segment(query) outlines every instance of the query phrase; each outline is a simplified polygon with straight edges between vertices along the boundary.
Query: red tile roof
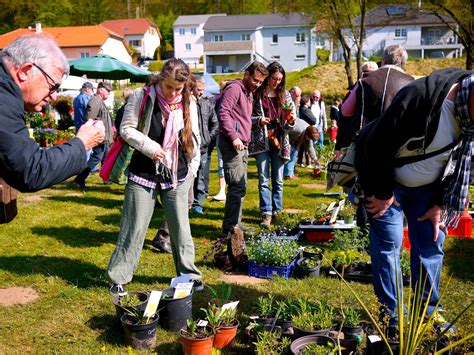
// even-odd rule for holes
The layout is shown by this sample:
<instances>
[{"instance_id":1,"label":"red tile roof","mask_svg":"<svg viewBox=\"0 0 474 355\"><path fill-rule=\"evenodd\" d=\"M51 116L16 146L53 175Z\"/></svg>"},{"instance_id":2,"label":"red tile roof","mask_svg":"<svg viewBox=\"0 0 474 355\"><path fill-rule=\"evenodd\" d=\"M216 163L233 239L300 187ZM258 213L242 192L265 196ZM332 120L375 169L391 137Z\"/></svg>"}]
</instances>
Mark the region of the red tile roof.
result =
<instances>
[{"instance_id":1,"label":"red tile roof","mask_svg":"<svg viewBox=\"0 0 474 355\"><path fill-rule=\"evenodd\" d=\"M121 40L128 49L123 37L120 35L101 25L95 25L93 26L59 27L43 28L42 33L53 37L61 48L82 47L88 47L101 46L110 37ZM0 48L3 48L17 38L23 35L35 33L35 28L30 29L19 29L0 35Z\"/></svg>"},{"instance_id":2,"label":"red tile roof","mask_svg":"<svg viewBox=\"0 0 474 355\"><path fill-rule=\"evenodd\" d=\"M161 39L161 35L157 25L145 18L140 18L138 19L128 19L108 20L101 23L104 26L115 32L119 33L123 36L128 35L144 35L151 26L156 29Z\"/></svg>"}]
</instances>

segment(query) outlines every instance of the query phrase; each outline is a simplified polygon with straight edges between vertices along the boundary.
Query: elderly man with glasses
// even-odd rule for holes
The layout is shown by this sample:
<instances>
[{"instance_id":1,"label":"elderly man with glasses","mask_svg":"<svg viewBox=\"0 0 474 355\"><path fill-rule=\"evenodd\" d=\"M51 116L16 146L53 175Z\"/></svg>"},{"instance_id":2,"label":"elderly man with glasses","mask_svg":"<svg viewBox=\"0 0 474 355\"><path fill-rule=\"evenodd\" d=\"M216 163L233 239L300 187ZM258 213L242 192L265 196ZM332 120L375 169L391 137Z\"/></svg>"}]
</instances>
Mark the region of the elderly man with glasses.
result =
<instances>
[{"instance_id":1,"label":"elderly man with glasses","mask_svg":"<svg viewBox=\"0 0 474 355\"><path fill-rule=\"evenodd\" d=\"M86 150L90 149L104 140L104 128L102 123L89 122L78 132L76 137L61 145L46 149L42 149L34 140L30 139L28 130L25 124L25 112L40 112L45 105L56 99L58 90L64 75L68 73L69 66L63 53L51 38L43 35L29 35L20 37L4 48L0 55L0 177L16 189L26 192L39 190L60 182L80 172L86 166Z\"/></svg>"}]
</instances>

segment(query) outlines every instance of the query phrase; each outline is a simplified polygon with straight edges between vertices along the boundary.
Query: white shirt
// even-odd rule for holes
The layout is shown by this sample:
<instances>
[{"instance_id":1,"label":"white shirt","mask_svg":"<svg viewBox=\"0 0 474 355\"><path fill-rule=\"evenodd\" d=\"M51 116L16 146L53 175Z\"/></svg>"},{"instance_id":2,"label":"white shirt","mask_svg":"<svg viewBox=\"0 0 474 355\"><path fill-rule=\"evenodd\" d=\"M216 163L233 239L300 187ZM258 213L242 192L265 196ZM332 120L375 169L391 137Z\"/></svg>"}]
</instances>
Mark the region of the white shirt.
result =
<instances>
[{"instance_id":1,"label":"white shirt","mask_svg":"<svg viewBox=\"0 0 474 355\"><path fill-rule=\"evenodd\" d=\"M449 150L445 152L424 160L409 164L407 164L395 169L395 180L402 185L409 187L416 187L426 185L434 182L440 178L443 173L452 150ZM423 148L415 150L407 150L407 144L411 141L419 139L423 139L423 137L413 138L400 148L397 156L410 156L429 153L443 148L459 138L461 132L461 128L459 122L455 116L455 107L453 101L445 99L442 106L438 128L431 144L426 148L426 152L423 152Z\"/></svg>"}]
</instances>

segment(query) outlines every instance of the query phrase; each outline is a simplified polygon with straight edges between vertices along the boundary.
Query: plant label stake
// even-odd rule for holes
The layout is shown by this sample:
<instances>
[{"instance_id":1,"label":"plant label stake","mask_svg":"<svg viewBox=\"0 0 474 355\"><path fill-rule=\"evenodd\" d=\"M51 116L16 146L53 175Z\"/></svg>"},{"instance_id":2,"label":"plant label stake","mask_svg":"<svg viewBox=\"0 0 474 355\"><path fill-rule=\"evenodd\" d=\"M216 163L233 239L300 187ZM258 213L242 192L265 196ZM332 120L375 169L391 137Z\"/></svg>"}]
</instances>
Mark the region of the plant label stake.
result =
<instances>
[{"instance_id":1,"label":"plant label stake","mask_svg":"<svg viewBox=\"0 0 474 355\"><path fill-rule=\"evenodd\" d=\"M206 327L208 325L208 321L204 320L199 320L197 324L198 327Z\"/></svg>"},{"instance_id":2,"label":"plant label stake","mask_svg":"<svg viewBox=\"0 0 474 355\"><path fill-rule=\"evenodd\" d=\"M191 276L190 274L186 274L173 278L172 279L170 285L171 288L175 288L176 287L178 283L189 283L191 280Z\"/></svg>"},{"instance_id":3,"label":"plant label stake","mask_svg":"<svg viewBox=\"0 0 474 355\"><path fill-rule=\"evenodd\" d=\"M162 291L152 291L149 297L144 313L144 317L150 318L154 316L158 307L162 295Z\"/></svg>"},{"instance_id":4,"label":"plant label stake","mask_svg":"<svg viewBox=\"0 0 474 355\"><path fill-rule=\"evenodd\" d=\"M173 297L175 299L183 298L187 296L191 293L194 283L192 282L188 282L190 283L180 283L176 284L176 285Z\"/></svg>"}]
</instances>

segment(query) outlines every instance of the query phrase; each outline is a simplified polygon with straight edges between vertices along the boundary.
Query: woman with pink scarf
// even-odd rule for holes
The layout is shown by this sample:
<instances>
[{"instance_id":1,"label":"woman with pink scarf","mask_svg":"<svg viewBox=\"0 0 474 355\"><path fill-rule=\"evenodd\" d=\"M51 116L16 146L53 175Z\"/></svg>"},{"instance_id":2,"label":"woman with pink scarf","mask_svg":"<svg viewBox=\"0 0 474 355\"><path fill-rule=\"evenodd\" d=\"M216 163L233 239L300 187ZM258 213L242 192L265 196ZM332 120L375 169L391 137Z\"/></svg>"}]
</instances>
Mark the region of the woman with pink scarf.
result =
<instances>
[{"instance_id":1,"label":"woman with pink scarf","mask_svg":"<svg viewBox=\"0 0 474 355\"><path fill-rule=\"evenodd\" d=\"M196 104L192 99L189 87L190 70L182 60L172 59L167 61L161 72L150 80L150 84L145 88L137 89L130 97L126 106L123 120L120 127L120 135L135 151L129 166L129 172L117 244L109 262L107 272L112 284L110 291L113 295L124 293L124 285L130 282L137 267L148 227L153 214L156 199L159 194L163 206L166 220L168 221L174 262L177 275L191 274L195 291L202 290L201 274L194 263L194 244L192 239L188 215L188 192L200 163L199 141L200 137L198 125Z\"/></svg>"}]
</instances>

